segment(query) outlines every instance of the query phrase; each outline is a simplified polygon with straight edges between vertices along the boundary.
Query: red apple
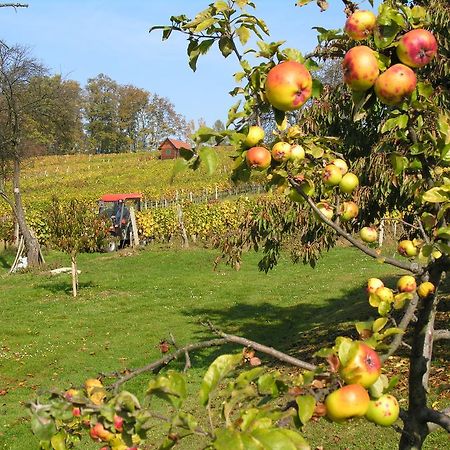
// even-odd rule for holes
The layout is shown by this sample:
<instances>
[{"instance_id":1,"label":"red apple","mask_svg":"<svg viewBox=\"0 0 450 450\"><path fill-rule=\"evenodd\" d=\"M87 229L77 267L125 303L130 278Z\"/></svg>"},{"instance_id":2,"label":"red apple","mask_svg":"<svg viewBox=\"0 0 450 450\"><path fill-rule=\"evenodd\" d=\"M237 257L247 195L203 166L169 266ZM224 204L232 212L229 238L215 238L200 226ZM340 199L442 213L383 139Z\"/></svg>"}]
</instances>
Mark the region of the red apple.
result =
<instances>
[{"instance_id":1,"label":"red apple","mask_svg":"<svg viewBox=\"0 0 450 450\"><path fill-rule=\"evenodd\" d=\"M285 142L278 142L273 145L271 153L272 154L272 158L276 161L281 162L287 161L291 156L291 146L289 143Z\"/></svg>"},{"instance_id":2,"label":"red apple","mask_svg":"<svg viewBox=\"0 0 450 450\"><path fill-rule=\"evenodd\" d=\"M370 295L370 293L375 293L376 290L380 287L384 287L384 284L380 279L376 278L371 278L368 280L367 287L367 291Z\"/></svg>"},{"instance_id":3,"label":"red apple","mask_svg":"<svg viewBox=\"0 0 450 450\"><path fill-rule=\"evenodd\" d=\"M270 165L271 161L271 153L264 147L257 146L249 149L246 154L246 159L248 166L252 169L263 170L267 169Z\"/></svg>"},{"instance_id":4,"label":"red apple","mask_svg":"<svg viewBox=\"0 0 450 450\"><path fill-rule=\"evenodd\" d=\"M397 283L397 289L401 292L414 292L417 288L416 281L414 277L409 275L405 275L401 277L400 277Z\"/></svg>"},{"instance_id":5,"label":"red apple","mask_svg":"<svg viewBox=\"0 0 450 450\"><path fill-rule=\"evenodd\" d=\"M376 17L374 13L370 11L366 10L357 10L347 18L345 25L344 30L351 39L357 40L361 40L365 39L372 34L374 29L376 25Z\"/></svg>"},{"instance_id":6,"label":"red apple","mask_svg":"<svg viewBox=\"0 0 450 450\"><path fill-rule=\"evenodd\" d=\"M124 421L122 417L116 414L115 413L113 420L114 425L115 429L119 432L122 432L123 430L123 423Z\"/></svg>"},{"instance_id":7,"label":"red apple","mask_svg":"<svg viewBox=\"0 0 450 450\"><path fill-rule=\"evenodd\" d=\"M359 185L359 181L357 176L354 174L349 172L344 175L343 176L339 184L339 189L340 187L341 192L350 194Z\"/></svg>"},{"instance_id":8,"label":"red apple","mask_svg":"<svg viewBox=\"0 0 450 450\"><path fill-rule=\"evenodd\" d=\"M377 59L373 50L366 46L356 46L349 50L344 57L343 62L344 82L354 91L364 91L369 89L373 86L377 79L379 74L379 68Z\"/></svg>"},{"instance_id":9,"label":"red apple","mask_svg":"<svg viewBox=\"0 0 450 450\"><path fill-rule=\"evenodd\" d=\"M403 256L408 257L412 257L417 256L418 252L417 248L411 240L403 240L399 242L397 249L399 253Z\"/></svg>"},{"instance_id":10,"label":"red apple","mask_svg":"<svg viewBox=\"0 0 450 450\"><path fill-rule=\"evenodd\" d=\"M394 396L387 394L380 396L377 400L370 401L367 411L365 415L368 420L382 426L390 426L398 419L400 410L399 405L397 400Z\"/></svg>"},{"instance_id":11,"label":"red apple","mask_svg":"<svg viewBox=\"0 0 450 450\"><path fill-rule=\"evenodd\" d=\"M370 243L376 242L378 237L377 230L373 227L363 227L360 231L360 235L361 239L365 242Z\"/></svg>"},{"instance_id":12,"label":"red apple","mask_svg":"<svg viewBox=\"0 0 450 450\"><path fill-rule=\"evenodd\" d=\"M341 169L342 175L345 175L348 171L348 166L346 162L342 159L338 159L340 158L333 160L332 163Z\"/></svg>"},{"instance_id":13,"label":"red apple","mask_svg":"<svg viewBox=\"0 0 450 450\"><path fill-rule=\"evenodd\" d=\"M427 297L431 294L435 292L435 287L431 282L427 281L422 283L418 286L417 292L419 296L419 297L423 299Z\"/></svg>"},{"instance_id":14,"label":"red apple","mask_svg":"<svg viewBox=\"0 0 450 450\"><path fill-rule=\"evenodd\" d=\"M400 39L397 46L397 56L402 63L414 68L419 68L429 63L436 55L438 46L435 38L433 34L427 30L423 29L414 29L403 35Z\"/></svg>"},{"instance_id":15,"label":"red apple","mask_svg":"<svg viewBox=\"0 0 450 450\"><path fill-rule=\"evenodd\" d=\"M327 164L329 165L326 165L322 173L322 178L325 184L329 186L335 186L341 182L342 178L342 173L340 169L340 168L332 164Z\"/></svg>"},{"instance_id":16,"label":"red apple","mask_svg":"<svg viewBox=\"0 0 450 450\"><path fill-rule=\"evenodd\" d=\"M379 100L386 105L395 105L400 103L414 91L417 81L416 75L412 69L403 64L395 64L389 68L379 76L375 83L374 89Z\"/></svg>"},{"instance_id":17,"label":"red apple","mask_svg":"<svg viewBox=\"0 0 450 450\"><path fill-rule=\"evenodd\" d=\"M381 373L381 361L376 351L363 342L359 341L354 341L349 351L349 357L344 366L341 366L339 372L344 381L348 384L359 384L365 388L369 387L377 380Z\"/></svg>"},{"instance_id":18,"label":"red apple","mask_svg":"<svg viewBox=\"0 0 450 450\"><path fill-rule=\"evenodd\" d=\"M64 393L64 398L69 401L72 401L74 397L80 395L80 391L73 388L69 389Z\"/></svg>"},{"instance_id":19,"label":"red apple","mask_svg":"<svg viewBox=\"0 0 450 450\"><path fill-rule=\"evenodd\" d=\"M72 410L72 415L75 417L80 417L81 415L81 411L79 407L74 407Z\"/></svg>"},{"instance_id":20,"label":"red apple","mask_svg":"<svg viewBox=\"0 0 450 450\"><path fill-rule=\"evenodd\" d=\"M351 384L338 389L327 396L325 400L325 404L328 418L334 421L339 422L352 417L359 417L365 415L369 406L370 400L368 393L360 384Z\"/></svg>"},{"instance_id":21,"label":"red apple","mask_svg":"<svg viewBox=\"0 0 450 450\"><path fill-rule=\"evenodd\" d=\"M265 94L269 103L276 108L282 111L291 111L299 109L312 95L312 78L309 72L303 64L295 61L284 61L271 69L268 74L265 84Z\"/></svg>"},{"instance_id":22,"label":"red apple","mask_svg":"<svg viewBox=\"0 0 450 450\"><path fill-rule=\"evenodd\" d=\"M250 126L246 137L244 141L244 145L247 147L251 147L255 146L261 141L264 139L264 129L259 126Z\"/></svg>"},{"instance_id":23,"label":"red apple","mask_svg":"<svg viewBox=\"0 0 450 450\"><path fill-rule=\"evenodd\" d=\"M357 204L355 202L351 201L346 201L348 202L343 202L341 206L341 215L340 213L341 220L346 222L356 218L359 212L359 208Z\"/></svg>"},{"instance_id":24,"label":"red apple","mask_svg":"<svg viewBox=\"0 0 450 450\"><path fill-rule=\"evenodd\" d=\"M97 422L90 430L90 435L93 440L98 441L106 441L112 437L113 435L114 434L104 428L103 424L99 422Z\"/></svg>"}]
</instances>

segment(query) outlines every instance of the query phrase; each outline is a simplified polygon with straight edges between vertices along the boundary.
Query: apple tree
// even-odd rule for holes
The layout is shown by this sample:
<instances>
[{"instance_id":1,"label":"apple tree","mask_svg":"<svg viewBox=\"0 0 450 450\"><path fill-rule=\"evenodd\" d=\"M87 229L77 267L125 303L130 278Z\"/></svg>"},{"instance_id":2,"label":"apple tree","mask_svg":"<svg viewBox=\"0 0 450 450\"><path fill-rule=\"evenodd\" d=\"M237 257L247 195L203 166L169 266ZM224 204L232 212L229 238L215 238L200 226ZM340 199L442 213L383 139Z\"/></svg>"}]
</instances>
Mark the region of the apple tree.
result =
<instances>
[{"instance_id":1,"label":"apple tree","mask_svg":"<svg viewBox=\"0 0 450 450\"><path fill-rule=\"evenodd\" d=\"M276 264L282 247L290 248L293 258L313 265L322 253L342 238L373 259L406 271L393 290L376 277L367 280L368 302L376 318L355 323L358 340L340 335L332 346L323 348L314 355L321 363L303 361L251 340L225 333L210 323L206 324L218 339L178 347L173 340L173 352L165 341L161 359L119 376L106 391L102 383L53 395L46 403L32 402L33 429L44 448L64 448L77 442L86 428L93 439L112 449L136 448L144 442L156 419L168 422L167 436L160 448L171 448L188 436L198 435L207 449L310 448L299 431L312 417L341 422L361 416L383 427L403 420L399 449L421 449L427 436L437 427L450 432L449 412L436 410L429 403L429 380L434 341L450 338L450 331L435 329L435 321L441 298L439 291L449 267L449 243L448 210L450 203L450 120L448 112L448 18L445 1L433 0L433 9L427 11L421 1L382 1L376 14L358 9L352 1L342 0L347 17L343 31L319 28L319 45L307 56L281 42L268 42L269 31L264 21L252 14L256 3L248 0L214 1L192 19L184 15L172 16L170 25L153 27L167 39L176 31L187 36L189 64L194 71L200 57L216 45L224 57L235 56L241 69L234 76L238 85L230 94L240 99L229 111L226 131L201 127L193 137L196 145L176 163L175 172L205 164L212 171L216 161L212 144L227 139L237 147L232 180L247 180L256 172L264 174L268 193L257 212L242 223L241 233L223 237L223 252L230 262L238 262L241 252L248 247L262 248L264 255L259 267L267 271ZM171 361L184 355L188 369L192 350L232 343L245 347L241 354L221 355L207 368L198 397L208 416L206 425L184 409L187 388L182 374L172 370L150 379L145 404L121 387L133 377L149 372L156 374ZM381 365L403 345L409 350L408 408L402 411L391 391L397 378L387 379ZM404 229L395 258L376 246L378 226L395 211ZM341 58L343 83L323 85L315 75L323 62ZM281 373L265 370L255 352L267 354L299 369L298 377L286 377ZM156 397L168 403L173 414L164 417L150 408L150 400ZM262 120L274 120L273 134L265 136ZM221 418L213 416L213 404L220 404ZM327 1L317 0L319 7L326 11ZM296 6L303 6L312 0L302 0ZM217 388L229 381L222 392ZM257 49L250 46L257 39Z\"/></svg>"}]
</instances>

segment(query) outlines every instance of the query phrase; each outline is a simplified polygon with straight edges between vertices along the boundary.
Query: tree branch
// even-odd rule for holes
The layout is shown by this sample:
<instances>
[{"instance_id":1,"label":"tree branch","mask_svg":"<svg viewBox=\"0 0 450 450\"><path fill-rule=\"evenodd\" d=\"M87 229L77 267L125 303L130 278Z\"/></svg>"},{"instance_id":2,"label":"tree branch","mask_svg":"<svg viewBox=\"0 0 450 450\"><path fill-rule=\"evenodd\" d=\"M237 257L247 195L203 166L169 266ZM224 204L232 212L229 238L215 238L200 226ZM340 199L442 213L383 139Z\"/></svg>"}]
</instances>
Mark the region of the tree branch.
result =
<instances>
[{"instance_id":1,"label":"tree branch","mask_svg":"<svg viewBox=\"0 0 450 450\"><path fill-rule=\"evenodd\" d=\"M361 243L361 242L348 233L339 226L325 217L317 207L311 198L303 192L298 184L293 177L289 177L289 182L294 189L304 198L316 214L320 217L322 221L335 230L338 234L367 255L377 260L413 273L420 276L425 270L418 263L404 263L393 258L387 257L382 257L375 251Z\"/></svg>"},{"instance_id":2,"label":"tree branch","mask_svg":"<svg viewBox=\"0 0 450 450\"><path fill-rule=\"evenodd\" d=\"M423 419L430 424L435 424L443 428L450 433L450 407L441 412L427 407L423 414ZM433 432L434 427L431 426Z\"/></svg>"},{"instance_id":3,"label":"tree branch","mask_svg":"<svg viewBox=\"0 0 450 450\"><path fill-rule=\"evenodd\" d=\"M266 354L278 360L306 370L314 370L318 367L314 365L290 356L286 354L274 349L274 348L263 345L251 340L237 336L228 334L221 331L214 327L211 322L207 321L204 325L208 327L211 331L225 339L227 342L240 344L246 347L250 347L253 349Z\"/></svg>"},{"instance_id":4,"label":"tree branch","mask_svg":"<svg viewBox=\"0 0 450 450\"><path fill-rule=\"evenodd\" d=\"M3 7L13 7L14 9L19 8L28 8L29 5L28 4L16 3L0 3L0 8Z\"/></svg>"},{"instance_id":5,"label":"tree branch","mask_svg":"<svg viewBox=\"0 0 450 450\"><path fill-rule=\"evenodd\" d=\"M434 332L433 339L434 341L441 340L449 340L450 338L450 330L441 329L439 330L435 330Z\"/></svg>"}]
</instances>

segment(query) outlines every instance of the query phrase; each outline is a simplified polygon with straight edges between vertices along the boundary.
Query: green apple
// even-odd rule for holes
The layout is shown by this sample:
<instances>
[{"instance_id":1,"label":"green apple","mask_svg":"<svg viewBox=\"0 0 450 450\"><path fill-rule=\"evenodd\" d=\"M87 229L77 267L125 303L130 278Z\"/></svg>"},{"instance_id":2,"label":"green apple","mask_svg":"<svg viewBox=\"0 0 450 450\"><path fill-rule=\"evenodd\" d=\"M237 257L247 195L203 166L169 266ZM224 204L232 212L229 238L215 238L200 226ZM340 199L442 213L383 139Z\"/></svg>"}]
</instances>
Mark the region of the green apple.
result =
<instances>
[{"instance_id":1,"label":"green apple","mask_svg":"<svg viewBox=\"0 0 450 450\"><path fill-rule=\"evenodd\" d=\"M351 384L340 388L328 395L325 400L325 404L328 418L336 422L340 422L352 417L360 417L365 415L369 406L370 400L368 393L360 384Z\"/></svg>"},{"instance_id":2,"label":"green apple","mask_svg":"<svg viewBox=\"0 0 450 450\"><path fill-rule=\"evenodd\" d=\"M351 201L346 201L348 202L343 202L341 206L341 212L340 216L342 221L346 222L351 220L357 217L359 212L359 208L357 204L355 202Z\"/></svg>"},{"instance_id":3,"label":"green apple","mask_svg":"<svg viewBox=\"0 0 450 450\"><path fill-rule=\"evenodd\" d=\"M296 144L291 146L291 152L290 159L293 161L300 161L304 159L305 157L305 152L304 148L300 145Z\"/></svg>"},{"instance_id":4,"label":"green apple","mask_svg":"<svg viewBox=\"0 0 450 450\"><path fill-rule=\"evenodd\" d=\"M348 384L359 384L365 388L369 387L377 380L381 373L381 361L376 351L360 340L352 343L349 351L348 358L345 362L345 364L340 367L339 372L343 380Z\"/></svg>"},{"instance_id":5,"label":"green apple","mask_svg":"<svg viewBox=\"0 0 450 450\"><path fill-rule=\"evenodd\" d=\"M340 168L341 170L342 175L345 175L348 171L348 166L346 162L342 159L338 158L331 162L332 164Z\"/></svg>"},{"instance_id":6,"label":"green apple","mask_svg":"<svg viewBox=\"0 0 450 450\"><path fill-rule=\"evenodd\" d=\"M419 296L419 297L423 299L427 297L435 291L435 287L431 282L427 281L422 283L418 286L417 292Z\"/></svg>"},{"instance_id":7,"label":"green apple","mask_svg":"<svg viewBox=\"0 0 450 450\"><path fill-rule=\"evenodd\" d=\"M358 177L354 174L349 172L344 175L339 183L339 187L342 193L352 193L357 186L359 185L359 182Z\"/></svg>"},{"instance_id":8,"label":"green apple","mask_svg":"<svg viewBox=\"0 0 450 450\"><path fill-rule=\"evenodd\" d=\"M275 161L282 162L286 161L291 158L291 145L287 142L285 142L281 141L274 144L271 151L272 157Z\"/></svg>"},{"instance_id":9,"label":"green apple","mask_svg":"<svg viewBox=\"0 0 450 450\"><path fill-rule=\"evenodd\" d=\"M250 126L246 137L244 141L244 145L247 147L251 147L255 146L264 139L264 135L265 135L263 128L259 126Z\"/></svg>"},{"instance_id":10,"label":"green apple","mask_svg":"<svg viewBox=\"0 0 450 450\"><path fill-rule=\"evenodd\" d=\"M316 205L319 210L328 220L332 220L334 213L333 208L326 202L320 202ZM320 220L321 218L316 214L315 214L318 219Z\"/></svg>"},{"instance_id":11,"label":"green apple","mask_svg":"<svg viewBox=\"0 0 450 450\"><path fill-rule=\"evenodd\" d=\"M328 185L329 186L335 186L339 184L342 179L342 173L339 167L336 166L332 164L327 164L329 165L326 165L322 173L322 177L324 184Z\"/></svg>"},{"instance_id":12,"label":"green apple","mask_svg":"<svg viewBox=\"0 0 450 450\"><path fill-rule=\"evenodd\" d=\"M385 301L391 303L394 301L394 295L393 290L389 288L384 286L376 289L375 294L379 297L381 301Z\"/></svg>"},{"instance_id":13,"label":"green apple","mask_svg":"<svg viewBox=\"0 0 450 450\"><path fill-rule=\"evenodd\" d=\"M403 256L408 257L412 257L417 256L418 252L418 248L414 245L413 241L409 240L403 240L399 242L397 249L399 253Z\"/></svg>"},{"instance_id":14,"label":"green apple","mask_svg":"<svg viewBox=\"0 0 450 450\"><path fill-rule=\"evenodd\" d=\"M369 294L374 293L375 293L378 288L383 287L384 287L384 283L380 279L376 278L370 278L367 283L367 291Z\"/></svg>"},{"instance_id":15,"label":"green apple","mask_svg":"<svg viewBox=\"0 0 450 450\"><path fill-rule=\"evenodd\" d=\"M389 394L385 394L375 400L370 401L367 411L365 415L368 420L382 426L390 426L398 419L400 410L399 405L397 399L393 396Z\"/></svg>"},{"instance_id":16,"label":"green apple","mask_svg":"<svg viewBox=\"0 0 450 450\"><path fill-rule=\"evenodd\" d=\"M363 227L360 231L360 236L363 241L368 243L372 243L377 241L378 235L377 230L373 227Z\"/></svg>"}]
</instances>

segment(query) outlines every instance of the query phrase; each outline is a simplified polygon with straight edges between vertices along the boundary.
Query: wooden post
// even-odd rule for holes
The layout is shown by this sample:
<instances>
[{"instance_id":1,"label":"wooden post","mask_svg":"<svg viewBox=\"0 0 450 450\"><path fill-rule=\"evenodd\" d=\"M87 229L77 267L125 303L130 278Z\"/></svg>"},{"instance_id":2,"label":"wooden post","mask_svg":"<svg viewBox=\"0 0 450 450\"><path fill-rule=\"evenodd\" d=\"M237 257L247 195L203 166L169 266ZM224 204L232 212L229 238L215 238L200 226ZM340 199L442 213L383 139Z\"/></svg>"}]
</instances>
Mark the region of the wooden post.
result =
<instances>
[{"instance_id":1,"label":"wooden post","mask_svg":"<svg viewBox=\"0 0 450 450\"><path fill-rule=\"evenodd\" d=\"M77 266L76 259L76 255L72 253L71 257L72 275L72 289L73 297L77 297L78 277Z\"/></svg>"},{"instance_id":2,"label":"wooden post","mask_svg":"<svg viewBox=\"0 0 450 450\"><path fill-rule=\"evenodd\" d=\"M384 238L385 221L381 219L381 223L379 228L378 245L380 247L382 247L384 239Z\"/></svg>"},{"instance_id":3,"label":"wooden post","mask_svg":"<svg viewBox=\"0 0 450 450\"><path fill-rule=\"evenodd\" d=\"M134 248L139 246L139 238L137 224L135 212L135 210L133 206L131 206L130 209L130 217L132 228L132 233L130 245Z\"/></svg>"},{"instance_id":4,"label":"wooden post","mask_svg":"<svg viewBox=\"0 0 450 450\"><path fill-rule=\"evenodd\" d=\"M180 204L178 204L177 207L177 213L180 230L181 235L183 243L183 247L188 248L189 244L186 230L184 226L182 209Z\"/></svg>"}]
</instances>

